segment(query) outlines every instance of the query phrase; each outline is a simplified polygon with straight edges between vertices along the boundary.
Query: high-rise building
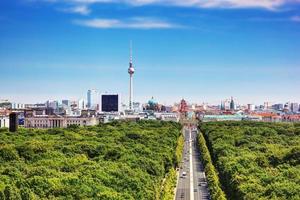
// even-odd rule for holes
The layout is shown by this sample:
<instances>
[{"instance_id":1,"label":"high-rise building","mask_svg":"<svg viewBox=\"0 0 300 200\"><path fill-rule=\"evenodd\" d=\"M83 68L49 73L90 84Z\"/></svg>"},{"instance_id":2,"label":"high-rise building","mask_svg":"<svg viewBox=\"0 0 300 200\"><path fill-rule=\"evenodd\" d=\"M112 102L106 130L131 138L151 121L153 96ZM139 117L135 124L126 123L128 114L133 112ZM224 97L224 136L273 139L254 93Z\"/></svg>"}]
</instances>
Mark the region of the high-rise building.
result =
<instances>
[{"instance_id":1,"label":"high-rise building","mask_svg":"<svg viewBox=\"0 0 300 200\"><path fill-rule=\"evenodd\" d=\"M58 101L50 101L49 99L46 103L46 106L49 108L51 108L55 110L58 109L59 105Z\"/></svg>"},{"instance_id":2,"label":"high-rise building","mask_svg":"<svg viewBox=\"0 0 300 200\"><path fill-rule=\"evenodd\" d=\"M290 110L295 113L299 112L299 104L297 103L291 103L290 106L291 107Z\"/></svg>"},{"instance_id":3,"label":"high-rise building","mask_svg":"<svg viewBox=\"0 0 300 200\"><path fill-rule=\"evenodd\" d=\"M225 110L225 102L223 101L221 101L220 110Z\"/></svg>"},{"instance_id":4,"label":"high-rise building","mask_svg":"<svg viewBox=\"0 0 300 200\"><path fill-rule=\"evenodd\" d=\"M104 112L119 112L120 110L120 102L119 95L117 94L102 94L101 97L101 111Z\"/></svg>"},{"instance_id":5,"label":"high-rise building","mask_svg":"<svg viewBox=\"0 0 300 200\"><path fill-rule=\"evenodd\" d=\"M68 107L72 106L71 105L71 101L69 100L62 100L62 105Z\"/></svg>"},{"instance_id":6,"label":"high-rise building","mask_svg":"<svg viewBox=\"0 0 300 200\"><path fill-rule=\"evenodd\" d=\"M248 111L254 111L255 109L255 105L253 104L248 104L247 107Z\"/></svg>"},{"instance_id":7,"label":"high-rise building","mask_svg":"<svg viewBox=\"0 0 300 200\"><path fill-rule=\"evenodd\" d=\"M129 110L132 110L133 108L133 75L135 71L132 60L132 44L130 41L130 60L129 64L128 73L130 75L129 90Z\"/></svg>"},{"instance_id":8,"label":"high-rise building","mask_svg":"<svg viewBox=\"0 0 300 200\"><path fill-rule=\"evenodd\" d=\"M264 102L264 109L267 110L271 109L272 107L272 103L270 102Z\"/></svg>"},{"instance_id":9,"label":"high-rise building","mask_svg":"<svg viewBox=\"0 0 300 200\"><path fill-rule=\"evenodd\" d=\"M284 109L284 105L282 104L276 104L272 105L272 107L274 110L281 111Z\"/></svg>"},{"instance_id":10,"label":"high-rise building","mask_svg":"<svg viewBox=\"0 0 300 200\"><path fill-rule=\"evenodd\" d=\"M97 110L99 106L99 94L96 90L92 89L93 90L88 90L87 95L87 108L90 109Z\"/></svg>"},{"instance_id":11,"label":"high-rise building","mask_svg":"<svg viewBox=\"0 0 300 200\"><path fill-rule=\"evenodd\" d=\"M284 111L290 111L291 106L290 103L291 102L288 102L284 104Z\"/></svg>"},{"instance_id":12,"label":"high-rise building","mask_svg":"<svg viewBox=\"0 0 300 200\"><path fill-rule=\"evenodd\" d=\"M82 110L86 108L86 107L84 99L79 99L77 105L78 109Z\"/></svg>"},{"instance_id":13,"label":"high-rise building","mask_svg":"<svg viewBox=\"0 0 300 200\"><path fill-rule=\"evenodd\" d=\"M235 104L233 98L234 97L231 97L230 106L230 110L235 110L236 109Z\"/></svg>"}]
</instances>

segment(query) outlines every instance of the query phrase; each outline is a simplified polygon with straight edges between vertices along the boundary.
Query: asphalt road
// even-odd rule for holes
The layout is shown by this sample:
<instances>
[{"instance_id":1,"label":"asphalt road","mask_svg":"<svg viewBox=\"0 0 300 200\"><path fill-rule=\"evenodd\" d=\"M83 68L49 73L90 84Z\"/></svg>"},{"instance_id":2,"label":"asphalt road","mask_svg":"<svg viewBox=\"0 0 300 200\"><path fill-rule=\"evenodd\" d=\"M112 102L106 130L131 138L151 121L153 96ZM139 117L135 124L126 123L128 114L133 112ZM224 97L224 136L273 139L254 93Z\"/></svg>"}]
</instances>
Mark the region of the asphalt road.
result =
<instances>
[{"instance_id":1,"label":"asphalt road","mask_svg":"<svg viewBox=\"0 0 300 200\"><path fill-rule=\"evenodd\" d=\"M184 128L184 134L185 142L184 146L183 159L181 163L179 173L179 177L175 199L178 200L209 200L209 194L207 186L207 183L202 163L201 164L199 150L196 143L197 131L193 131L188 128ZM186 174L186 176L183 176L184 171Z\"/></svg>"}]
</instances>

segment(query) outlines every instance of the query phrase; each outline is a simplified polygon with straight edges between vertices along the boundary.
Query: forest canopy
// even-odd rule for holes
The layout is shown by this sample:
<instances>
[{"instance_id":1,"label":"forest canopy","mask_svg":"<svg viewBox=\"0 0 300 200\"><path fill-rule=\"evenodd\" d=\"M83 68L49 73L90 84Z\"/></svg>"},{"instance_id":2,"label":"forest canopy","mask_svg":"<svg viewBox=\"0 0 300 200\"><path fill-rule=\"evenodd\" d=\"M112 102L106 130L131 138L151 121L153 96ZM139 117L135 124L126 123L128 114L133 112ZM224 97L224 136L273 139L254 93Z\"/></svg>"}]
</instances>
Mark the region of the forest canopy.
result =
<instances>
[{"instance_id":1,"label":"forest canopy","mask_svg":"<svg viewBox=\"0 0 300 200\"><path fill-rule=\"evenodd\" d=\"M89 199L118 200L129 199L149 200L158 198L165 175L178 163L176 149L181 133L181 127L178 123L154 121L142 121L138 122L117 122L89 127L71 127L63 129L50 129L46 130L30 129L21 129L16 133L10 133L5 129L0 129L0 199Z\"/></svg>"},{"instance_id":2,"label":"forest canopy","mask_svg":"<svg viewBox=\"0 0 300 200\"><path fill-rule=\"evenodd\" d=\"M240 199L252 200L259 199L278 199L300 200L300 124L284 123L245 122L209 122L200 124L200 128L205 137L209 149L212 156L213 162L219 173L220 181L229 199L239 200Z\"/></svg>"}]
</instances>

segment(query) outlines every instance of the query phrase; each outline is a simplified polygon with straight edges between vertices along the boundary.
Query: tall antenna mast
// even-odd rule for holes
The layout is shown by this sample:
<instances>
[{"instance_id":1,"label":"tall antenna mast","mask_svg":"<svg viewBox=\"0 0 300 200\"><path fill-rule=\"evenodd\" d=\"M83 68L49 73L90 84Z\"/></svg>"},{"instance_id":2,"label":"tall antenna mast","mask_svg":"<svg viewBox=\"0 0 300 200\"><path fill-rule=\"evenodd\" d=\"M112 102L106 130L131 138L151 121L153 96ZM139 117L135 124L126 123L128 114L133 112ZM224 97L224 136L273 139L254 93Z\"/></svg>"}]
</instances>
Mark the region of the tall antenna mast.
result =
<instances>
[{"instance_id":1,"label":"tall antenna mast","mask_svg":"<svg viewBox=\"0 0 300 200\"><path fill-rule=\"evenodd\" d=\"M128 73L130 76L129 91L129 109L132 110L133 108L133 75L135 71L134 66L133 68L132 53L132 42L130 39L130 60L129 64Z\"/></svg>"},{"instance_id":2,"label":"tall antenna mast","mask_svg":"<svg viewBox=\"0 0 300 200\"><path fill-rule=\"evenodd\" d=\"M130 63L132 63L132 40L130 40Z\"/></svg>"}]
</instances>

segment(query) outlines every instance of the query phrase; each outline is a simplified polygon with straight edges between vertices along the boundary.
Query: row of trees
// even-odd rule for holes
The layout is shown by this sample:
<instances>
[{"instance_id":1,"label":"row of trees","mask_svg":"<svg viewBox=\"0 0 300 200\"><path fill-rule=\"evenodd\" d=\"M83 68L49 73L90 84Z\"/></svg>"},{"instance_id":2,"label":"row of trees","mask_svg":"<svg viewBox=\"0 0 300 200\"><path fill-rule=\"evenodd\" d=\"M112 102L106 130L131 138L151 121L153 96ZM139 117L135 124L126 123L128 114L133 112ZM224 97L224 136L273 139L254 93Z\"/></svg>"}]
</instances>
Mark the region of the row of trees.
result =
<instances>
[{"instance_id":1,"label":"row of trees","mask_svg":"<svg viewBox=\"0 0 300 200\"><path fill-rule=\"evenodd\" d=\"M208 181L208 185L210 193L211 199L214 200L226 200L226 197L222 189L221 190L221 186L217 172L212 162L210 154L206 144L206 142L201 132L198 136L198 141L199 147L201 154L201 159L204 166L205 173Z\"/></svg>"},{"instance_id":2,"label":"row of trees","mask_svg":"<svg viewBox=\"0 0 300 200\"><path fill-rule=\"evenodd\" d=\"M175 195L175 189L177 181L177 172L175 168L177 168L179 165L179 161L181 161L182 160L184 144L184 140L183 135L179 135L181 136L178 138L176 150L175 154L176 158L176 162L174 168L171 168L165 178L162 185L162 190L160 193L160 198L158 199L165 200L173 200Z\"/></svg>"},{"instance_id":3,"label":"row of trees","mask_svg":"<svg viewBox=\"0 0 300 200\"><path fill-rule=\"evenodd\" d=\"M220 180L228 198L236 200L241 199L247 199L251 200L260 199L288 199L292 200L300 199L300 145L299 124L294 124L251 122L210 122L200 124L200 128L204 135L214 163L219 173Z\"/></svg>"},{"instance_id":4,"label":"row of trees","mask_svg":"<svg viewBox=\"0 0 300 200\"><path fill-rule=\"evenodd\" d=\"M90 127L72 127L64 129L50 129L46 130L28 129L21 129L16 133L10 133L5 129L0 129L0 199L101 199L105 200L142 199L148 200L160 198L161 185L166 174L172 172L172 168L178 163L176 149L181 132L181 127L178 123L153 121L141 121L139 122L117 122Z\"/></svg>"}]
</instances>

